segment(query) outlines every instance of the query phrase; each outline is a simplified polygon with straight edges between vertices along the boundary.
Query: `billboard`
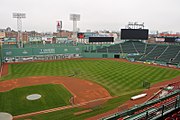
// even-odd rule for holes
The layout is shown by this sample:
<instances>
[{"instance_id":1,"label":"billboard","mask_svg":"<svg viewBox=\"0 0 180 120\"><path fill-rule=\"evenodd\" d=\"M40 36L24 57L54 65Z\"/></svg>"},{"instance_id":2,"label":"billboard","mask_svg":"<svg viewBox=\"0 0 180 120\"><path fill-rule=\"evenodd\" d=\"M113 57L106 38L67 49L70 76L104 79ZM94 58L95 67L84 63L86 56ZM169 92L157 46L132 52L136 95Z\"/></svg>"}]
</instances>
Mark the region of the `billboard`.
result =
<instances>
[{"instance_id":1,"label":"billboard","mask_svg":"<svg viewBox=\"0 0 180 120\"><path fill-rule=\"evenodd\" d=\"M147 40L148 38L148 29L121 29L121 39L136 40Z\"/></svg>"},{"instance_id":2,"label":"billboard","mask_svg":"<svg viewBox=\"0 0 180 120\"><path fill-rule=\"evenodd\" d=\"M114 37L89 37L89 42L114 42Z\"/></svg>"},{"instance_id":3,"label":"billboard","mask_svg":"<svg viewBox=\"0 0 180 120\"><path fill-rule=\"evenodd\" d=\"M62 21L57 21L57 32L60 32L62 28Z\"/></svg>"},{"instance_id":4,"label":"billboard","mask_svg":"<svg viewBox=\"0 0 180 120\"><path fill-rule=\"evenodd\" d=\"M18 40L15 38L4 38L4 42L16 42Z\"/></svg>"},{"instance_id":5,"label":"billboard","mask_svg":"<svg viewBox=\"0 0 180 120\"><path fill-rule=\"evenodd\" d=\"M41 37L35 36L37 37L29 37L28 36L29 42L33 42L42 41L42 37Z\"/></svg>"},{"instance_id":6,"label":"billboard","mask_svg":"<svg viewBox=\"0 0 180 120\"><path fill-rule=\"evenodd\" d=\"M176 38L175 41L176 42L180 42L180 38Z\"/></svg>"},{"instance_id":7,"label":"billboard","mask_svg":"<svg viewBox=\"0 0 180 120\"><path fill-rule=\"evenodd\" d=\"M180 34L176 33L176 34L162 33L160 33L159 36L162 37L176 37L180 35Z\"/></svg>"},{"instance_id":8,"label":"billboard","mask_svg":"<svg viewBox=\"0 0 180 120\"><path fill-rule=\"evenodd\" d=\"M85 37L85 34L83 33L77 33L77 38L82 39L86 38Z\"/></svg>"},{"instance_id":9,"label":"billboard","mask_svg":"<svg viewBox=\"0 0 180 120\"><path fill-rule=\"evenodd\" d=\"M156 38L154 39L158 42L164 42L165 40L165 38Z\"/></svg>"},{"instance_id":10,"label":"billboard","mask_svg":"<svg viewBox=\"0 0 180 120\"><path fill-rule=\"evenodd\" d=\"M67 37L66 37L56 37L55 39L57 44L58 43L64 43L69 40L68 39Z\"/></svg>"},{"instance_id":11,"label":"billboard","mask_svg":"<svg viewBox=\"0 0 180 120\"><path fill-rule=\"evenodd\" d=\"M175 39L177 38L171 37L166 37L165 40L165 42L175 42Z\"/></svg>"},{"instance_id":12,"label":"billboard","mask_svg":"<svg viewBox=\"0 0 180 120\"><path fill-rule=\"evenodd\" d=\"M52 41L53 40L53 36L43 36L42 39L44 41Z\"/></svg>"}]
</instances>

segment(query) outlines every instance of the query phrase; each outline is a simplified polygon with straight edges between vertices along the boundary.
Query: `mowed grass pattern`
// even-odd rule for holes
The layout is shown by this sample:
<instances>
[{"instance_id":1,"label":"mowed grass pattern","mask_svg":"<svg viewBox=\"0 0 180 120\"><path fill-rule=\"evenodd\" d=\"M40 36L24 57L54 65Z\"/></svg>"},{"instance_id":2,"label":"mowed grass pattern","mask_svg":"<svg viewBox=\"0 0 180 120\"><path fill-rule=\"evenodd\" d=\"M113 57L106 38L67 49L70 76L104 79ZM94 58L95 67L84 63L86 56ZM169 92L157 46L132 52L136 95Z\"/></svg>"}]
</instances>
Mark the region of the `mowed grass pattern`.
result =
<instances>
[{"instance_id":1,"label":"mowed grass pattern","mask_svg":"<svg viewBox=\"0 0 180 120\"><path fill-rule=\"evenodd\" d=\"M150 82L151 84L166 80L169 80L179 75L180 75L180 71L166 68L162 68L150 66L148 66L141 64L136 64L124 62L119 62L111 60L66 60L62 61L48 62L35 63L13 64L9 65L9 74L1 79L4 80L30 76L68 76L73 74L76 73L76 77L83 79L85 79L96 82L105 87L111 94L112 95L120 95L127 94L127 93L140 91L143 89L142 84L143 80Z\"/></svg>"},{"instance_id":2,"label":"mowed grass pattern","mask_svg":"<svg viewBox=\"0 0 180 120\"><path fill-rule=\"evenodd\" d=\"M72 95L61 85L45 84L47 85L40 85L25 87L21 88L17 88L7 92L0 93L0 111L3 112L7 112L12 114L13 115L17 115L31 112L48 109L56 107L59 107L69 105L70 103L69 101ZM30 101L26 99L26 95L27 96L31 94L40 94L41 96L41 98L37 100L34 100Z\"/></svg>"}]
</instances>

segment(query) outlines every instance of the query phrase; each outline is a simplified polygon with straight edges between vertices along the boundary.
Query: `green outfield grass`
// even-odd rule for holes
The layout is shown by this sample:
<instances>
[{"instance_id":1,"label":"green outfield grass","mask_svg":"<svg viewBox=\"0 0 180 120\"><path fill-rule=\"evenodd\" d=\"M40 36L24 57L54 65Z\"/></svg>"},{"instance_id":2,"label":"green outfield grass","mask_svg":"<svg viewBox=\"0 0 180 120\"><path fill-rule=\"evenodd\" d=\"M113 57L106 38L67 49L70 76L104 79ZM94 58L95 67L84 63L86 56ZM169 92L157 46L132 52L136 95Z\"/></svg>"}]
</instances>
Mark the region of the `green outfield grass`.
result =
<instances>
[{"instance_id":1,"label":"green outfield grass","mask_svg":"<svg viewBox=\"0 0 180 120\"><path fill-rule=\"evenodd\" d=\"M7 92L0 92L0 112L7 112L12 114L13 115L17 115L30 112L44 110L44 109L48 109L56 107L65 106L70 104L69 101L72 95L61 85L46 84L44 85L40 85L25 87L21 88L17 88ZM26 96L32 94L37 94L35 93L43 95L42 96L40 99L36 100L30 101L26 99Z\"/></svg>"},{"instance_id":2,"label":"green outfield grass","mask_svg":"<svg viewBox=\"0 0 180 120\"><path fill-rule=\"evenodd\" d=\"M75 77L85 79L96 82L105 87L111 94L112 95L121 95L126 94L133 91L139 91L143 90L142 83L143 85L143 81L147 81L151 83L151 84L166 80L169 80L179 75L180 75L180 71L166 68L161 68L157 67L147 66L143 64L136 64L124 62L120 62L109 60L65 60L63 61L47 62L16 64L10 64L9 67L9 74L1 79L4 80L30 76L67 76L71 75L75 73Z\"/></svg>"},{"instance_id":3,"label":"green outfield grass","mask_svg":"<svg viewBox=\"0 0 180 120\"><path fill-rule=\"evenodd\" d=\"M124 62L119 62L111 60L63 60L65 61L45 62L30 63L16 64L9 64L9 75L2 77L1 81L12 79L25 77L32 76L68 76L75 75L72 77L75 77L95 82L103 86L110 92L112 96L120 96L109 101L103 105L93 108L93 111L91 112L76 116L72 113L78 112L85 109L81 108L76 108L59 111L30 117L27 117L33 120L66 120L72 119L79 120L99 114L105 112L118 106L124 102L130 99L131 96L139 94L140 92L144 90L143 85L143 81L147 81L152 84L166 80L169 80L175 77L180 75L180 71L167 68L162 68L150 66L147 66L143 64L136 64ZM33 107L32 103L22 102L22 97L16 100L14 96L18 96L29 93L27 92L32 90L23 90L24 88L19 88L5 93L0 93L0 111L4 111L12 113L14 115L35 111L42 109L46 109L56 107L57 103L47 104L42 107L39 103L34 106ZM41 87L42 93L52 95L48 98L55 97L53 93L57 93L61 90L55 89L56 91L54 92L50 90L43 87ZM69 100L70 96L66 91L63 95L63 99ZM22 90L23 91L17 94L16 90ZM6 99L10 99L11 102L5 102ZM54 102L59 102L59 100L55 99ZM64 103L68 104L68 100ZM19 109L17 105L21 106ZM27 107L28 104L31 107ZM19 111L20 108L23 111ZM62 100L61 95L60 99ZM27 87L28 88L32 87Z\"/></svg>"}]
</instances>

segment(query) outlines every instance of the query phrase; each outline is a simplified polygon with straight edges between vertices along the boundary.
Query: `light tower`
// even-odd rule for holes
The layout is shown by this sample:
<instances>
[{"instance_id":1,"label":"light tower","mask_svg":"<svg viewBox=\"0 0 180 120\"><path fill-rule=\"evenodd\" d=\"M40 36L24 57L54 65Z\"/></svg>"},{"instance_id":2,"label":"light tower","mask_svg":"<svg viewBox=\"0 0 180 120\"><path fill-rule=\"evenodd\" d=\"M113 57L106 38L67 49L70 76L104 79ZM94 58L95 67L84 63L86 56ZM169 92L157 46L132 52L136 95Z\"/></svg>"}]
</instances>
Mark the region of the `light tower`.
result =
<instances>
[{"instance_id":1,"label":"light tower","mask_svg":"<svg viewBox=\"0 0 180 120\"><path fill-rule=\"evenodd\" d=\"M73 21L73 40L76 41L77 35L77 21L80 21L80 14L70 14L70 20Z\"/></svg>"},{"instance_id":2,"label":"light tower","mask_svg":"<svg viewBox=\"0 0 180 120\"><path fill-rule=\"evenodd\" d=\"M26 18L26 14L24 13L13 13L13 18L16 18L17 20L17 24L18 38L18 45L19 47L23 47L22 36L22 32L21 34L22 30L22 18Z\"/></svg>"},{"instance_id":3,"label":"light tower","mask_svg":"<svg viewBox=\"0 0 180 120\"><path fill-rule=\"evenodd\" d=\"M128 29L144 29L144 21L143 23L133 22L129 22L127 26L125 27Z\"/></svg>"}]
</instances>

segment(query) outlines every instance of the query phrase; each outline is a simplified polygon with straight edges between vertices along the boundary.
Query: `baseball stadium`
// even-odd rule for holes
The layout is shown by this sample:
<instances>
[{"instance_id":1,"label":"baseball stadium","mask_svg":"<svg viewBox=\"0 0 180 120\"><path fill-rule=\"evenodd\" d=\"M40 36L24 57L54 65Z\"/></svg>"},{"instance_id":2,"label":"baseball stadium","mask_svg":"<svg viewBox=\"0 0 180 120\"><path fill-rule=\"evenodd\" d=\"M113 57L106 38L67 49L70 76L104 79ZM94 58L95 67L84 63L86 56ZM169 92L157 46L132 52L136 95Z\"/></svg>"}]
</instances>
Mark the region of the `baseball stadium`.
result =
<instances>
[{"instance_id":1,"label":"baseball stadium","mask_svg":"<svg viewBox=\"0 0 180 120\"><path fill-rule=\"evenodd\" d=\"M7 120L79 120L151 120L172 120L170 119L176 120L180 119L180 44L171 44L147 43L145 39L148 39L148 29L121 29L121 42L112 44L114 38L110 37L88 37L89 44L86 44L78 42L71 42L44 44L42 43L27 43L20 47L16 44L2 44L1 49L0 97L0 115L10 118Z\"/></svg>"}]
</instances>

